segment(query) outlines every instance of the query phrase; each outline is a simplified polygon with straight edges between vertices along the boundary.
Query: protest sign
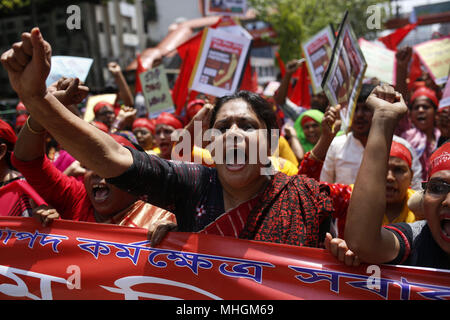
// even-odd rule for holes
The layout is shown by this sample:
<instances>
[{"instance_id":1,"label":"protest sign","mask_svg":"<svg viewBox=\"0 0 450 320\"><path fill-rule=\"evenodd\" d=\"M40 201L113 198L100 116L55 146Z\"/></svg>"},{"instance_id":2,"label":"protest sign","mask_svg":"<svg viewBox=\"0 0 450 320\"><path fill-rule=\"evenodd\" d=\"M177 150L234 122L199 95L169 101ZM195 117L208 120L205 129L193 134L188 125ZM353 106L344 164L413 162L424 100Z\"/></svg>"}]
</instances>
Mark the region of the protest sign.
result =
<instances>
[{"instance_id":1,"label":"protest sign","mask_svg":"<svg viewBox=\"0 0 450 320\"><path fill-rule=\"evenodd\" d=\"M448 68L450 64L450 36L432 40L418 44L413 47L414 52L416 53L436 84L440 85L444 84L447 80L448 74Z\"/></svg>"},{"instance_id":2,"label":"protest sign","mask_svg":"<svg viewBox=\"0 0 450 320\"><path fill-rule=\"evenodd\" d=\"M306 60L308 69L309 72L314 93L318 93L322 91L321 82L322 84L323 77L327 68L331 57L334 40L333 32L330 26L328 26L320 31L302 45L303 54Z\"/></svg>"},{"instance_id":3,"label":"protest sign","mask_svg":"<svg viewBox=\"0 0 450 320\"><path fill-rule=\"evenodd\" d=\"M439 103L439 110L450 106L450 81L447 81L445 88L444 88L442 97Z\"/></svg>"},{"instance_id":4,"label":"protest sign","mask_svg":"<svg viewBox=\"0 0 450 320\"><path fill-rule=\"evenodd\" d=\"M235 15L242 16L246 14L247 8L247 0L205 0L205 9L206 15L221 15L228 16Z\"/></svg>"},{"instance_id":5,"label":"protest sign","mask_svg":"<svg viewBox=\"0 0 450 320\"><path fill-rule=\"evenodd\" d=\"M385 83L395 86L396 82L396 62L395 51L387 49L366 40L361 37L358 41L362 52L367 63L367 68L365 74L365 78L376 78Z\"/></svg>"},{"instance_id":6,"label":"protest sign","mask_svg":"<svg viewBox=\"0 0 450 320\"><path fill-rule=\"evenodd\" d=\"M193 90L218 97L233 93L238 89L251 44L251 40L247 37L238 35L220 30L208 28L204 31L199 52L198 53L195 65L191 75L189 88Z\"/></svg>"},{"instance_id":7,"label":"protest sign","mask_svg":"<svg viewBox=\"0 0 450 320\"><path fill-rule=\"evenodd\" d=\"M348 131L350 128L359 93L361 89L362 83L367 65L350 24L347 18L349 12L346 12L338 33L333 49L332 57L322 82L322 87L328 98L331 105L341 104L341 109L340 114L342 122L341 130Z\"/></svg>"},{"instance_id":8,"label":"protest sign","mask_svg":"<svg viewBox=\"0 0 450 320\"><path fill-rule=\"evenodd\" d=\"M157 117L160 113L165 112L171 113L175 111L174 107L164 66L160 65L160 66L153 68L139 74L140 79L142 86L143 94L145 98L145 103L147 107L150 119L151 118Z\"/></svg>"},{"instance_id":9,"label":"protest sign","mask_svg":"<svg viewBox=\"0 0 450 320\"><path fill-rule=\"evenodd\" d=\"M347 267L324 249L242 240L230 237L171 231L157 247L150 247L146 229L94 223L54 220L49 227L44 227L33 218L13 217L0 217L0 299L45 300L96 300L143 299L164 300L175 299L198 300L267 300L322 299L403 300L439 300L450 299L450 283L449 270L389 265L361 265L357 267Z\"/></svg>"},{"instance_id":10,"label":"protest sign","mask_svg":"<svg viewBox=\"0 0 450 320\"><path fill-rule=\"evenodd\" d=\"M79 78L80 82L85 82L90 69L94 59L89 58L68 56L51 56L51 68L49 76L47 77L46 84L48 86L57 81L62 77L71 78Z\"/></svg>"}]
</instances>

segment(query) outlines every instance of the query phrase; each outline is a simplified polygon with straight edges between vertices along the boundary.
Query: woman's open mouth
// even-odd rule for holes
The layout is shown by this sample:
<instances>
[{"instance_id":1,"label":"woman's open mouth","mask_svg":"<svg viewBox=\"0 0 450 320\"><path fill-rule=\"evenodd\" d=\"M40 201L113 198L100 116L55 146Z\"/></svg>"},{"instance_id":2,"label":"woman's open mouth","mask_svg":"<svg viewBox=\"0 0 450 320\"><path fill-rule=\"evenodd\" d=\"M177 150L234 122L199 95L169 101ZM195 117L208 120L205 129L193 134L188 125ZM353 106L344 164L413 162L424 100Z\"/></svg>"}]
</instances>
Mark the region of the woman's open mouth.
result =
<instances>
[{"instance_id":1,"label":"woman's open mouth","mask_svg":"<svg viewBox=\"0 0 450 320\"><path fill-rule=\"evenodd\" d=\"M110 191L110 190L107 185L103 184L96 184L92 186L92 190L93 196L94 201L100 203L100 202L104 202L109 197Z\"/></svg>"},{"instance_id":2,"label":"woman's open mouth","mask_svg":"<svg viewBox=\"0 0 450 320\"><path fill-rule=\"evenodd\" d=\"M445 214L440 217L441 235L441 236L445 242L450 242L450 213L446 213L448 214Z\"/></svg>"},{"instance_id":3,"label":"woman's open mouth","mask_svg":"<svg viewBox=\"0 0 450 320\"><path fill-rule=\"evenodd\" d=\"M241 149L237 149L235 148L233 149L228 149L225 156L225 163L228 170L233 171L238 171L245 167L247 161L247 157L245 151Z\"/></svg>"}]
</instances>

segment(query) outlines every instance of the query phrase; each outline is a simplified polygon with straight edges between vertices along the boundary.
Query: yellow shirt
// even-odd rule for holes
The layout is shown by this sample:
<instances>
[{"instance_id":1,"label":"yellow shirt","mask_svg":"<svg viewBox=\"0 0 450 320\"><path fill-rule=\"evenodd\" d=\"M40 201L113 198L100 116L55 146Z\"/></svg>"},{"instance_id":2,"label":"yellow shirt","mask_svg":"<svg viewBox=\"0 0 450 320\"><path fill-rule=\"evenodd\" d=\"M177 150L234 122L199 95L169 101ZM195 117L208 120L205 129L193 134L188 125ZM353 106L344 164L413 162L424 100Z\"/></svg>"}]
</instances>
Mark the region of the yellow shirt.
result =
<instances>
[{"instance_id":1,"label":"yellow shirt","mask_svg":"<svg viewBox=\"0 0 450 320\"><path fill-rule=\"evenodd\" d=\"M414 214L411 210L409 210L407 203L408 199L417 191L411 190L413 189L408 189L407 194L407 198L405 202L405 204L399 216L396 217L393 221L389 221L388 216L387 218L386 214L384 215L382 225L387 225L387 224L403 222L410 223L414 222L417 220Z\"/></svg>"},{"instance_id":2,"label":"yellow shirt","mask_svg":"<svg viewBox=\"0 0 450 320\"><path fill-rule=\"evenodd\" d=\"M294 166L298 167L299 165L298 161L287 140L282 136L280 136L277 149L273 155L278 156L287 160L291 162Z\"/></svg>"}]
</instances>

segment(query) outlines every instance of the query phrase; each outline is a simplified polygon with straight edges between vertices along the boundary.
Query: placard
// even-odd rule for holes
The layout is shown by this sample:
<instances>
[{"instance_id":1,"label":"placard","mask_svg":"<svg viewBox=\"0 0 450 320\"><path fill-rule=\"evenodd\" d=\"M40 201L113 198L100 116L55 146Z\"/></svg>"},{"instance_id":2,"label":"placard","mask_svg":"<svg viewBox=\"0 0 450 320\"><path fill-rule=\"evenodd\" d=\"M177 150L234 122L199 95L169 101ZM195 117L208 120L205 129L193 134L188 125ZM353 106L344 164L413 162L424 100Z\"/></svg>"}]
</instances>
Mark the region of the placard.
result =
<instances>
[{"instance_id":1,"label":"placard","mask_svg":"<svg viewBox=\"0 0 450 320\"><path fill-rule=\"evenodd\" d=\"M314 93L316 94L322 91L321 84L331 58L332 50L334 43L334 39L333 32L330 26L328 26L320 31L302 45L302 51L307 63L308 70L309 72Z\"/></svg>"},{"instance_id":2,"label":"placard","mask_svg":"<svg viewBox=\"0 0 450 320\"><path fill-rule=\"evenodd\" d=\"M213 15L236 16L234 15L241 16L245 16L247 9L247 0L205 0L205 11L206 15Z\"/></svg>"},{"instance_id":3,"label":"placard","mask_svg":"<svg viewBox=\"0 0 450 320\"><path fill-rule=\"evenodd\" d=\"M414 52L417 53L423 65L424 65L434 81L438 85L443 85L447 81L450 62L450 36L432 40L418 44L413 47Z\"/></svg>"},{"instance_id":4,"label":"placard","mask_svg":"<svg viewBox=\"0 0 450 320\"><path fill-rule=\"evenodd\" d=\"M213 29L209 28L204 31L201 45L189 84L190 89L193 90L218 97L231 94L238 89L251 44L251 39L236 34L225 32L219 29Z\"/></svg>"},{"instance_id":5,"label":"placard","mask_svg":"<svg viewBox=\"0 0 450 320\"><path fill-rule=\"evenodd\" d=\"M328 98L331 105L341 104L341 109L340 114L342 122L341 129L347 131L350 129L355 108L367 65L350 24L347 18L349 12L346 12L337 37L333 50L332 58L326 72L322 83L322 87Z\"/></svg>"},{"instance_id":6,"label":"placard","mask_svg":"<svg viewBox=\"0 0 450 320\"><path fill-rule=\"evenodd\" d=\"M147 107L150 119L151 118L157 117L160 113L165 112L173 113L175 111L174 106L170 92L168 81L164 66L160 64L160 66L150 69L139 74L140 79L142 86L143 94L145 98L145 103Z\"/></svg>"},{"instance_id":7,"label":"placard","mask_svg":"<svg viewBox=\"0 0 450 320\"><path fill-rule=\"evenodd\" d=\"M362 52L367 63L367 68L365 74L365 78L376 78L385 83L395 86L396 84L396 62L395 51L384 48L366 40L361 37L358 42L360 46Z\"/></svg>"},{"instance_id":8,"label":"placard","mask_svg":"<svg viewBox=\"0 0 450 320\"><path fill-rule=\"evenodd\" d=\"M439 103L439 107L438 110L445 108L450 106L450 81L447 81L445 88L444 88L442 97Z\"/></svg>"},{"instance_id":9,"label":"placard","mask_svg":"<svg viewBox=\"0 0 450 320\"><path fill-rule=\"evenodd\" d=\"M51 67L50 72L46 80L46 85L49 86L60 79L61 77L72 78L78 78L81 82L85 82L90 69L94 59L89 58L69 56L51 56Z\"/></svg>"}]
</instances>

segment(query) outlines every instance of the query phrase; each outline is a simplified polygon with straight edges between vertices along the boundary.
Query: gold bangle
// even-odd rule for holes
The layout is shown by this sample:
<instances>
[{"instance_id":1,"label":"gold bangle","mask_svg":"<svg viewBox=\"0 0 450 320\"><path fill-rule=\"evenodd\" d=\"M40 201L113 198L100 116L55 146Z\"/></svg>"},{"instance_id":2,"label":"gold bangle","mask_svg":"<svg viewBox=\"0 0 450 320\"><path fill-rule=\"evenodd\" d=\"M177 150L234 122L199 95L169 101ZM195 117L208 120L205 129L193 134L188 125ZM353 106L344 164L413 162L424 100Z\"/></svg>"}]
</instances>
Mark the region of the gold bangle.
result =
<instances>
[{"instance_id":1,"label":"gold bangle","mask_svg":"<svg viewBox=\"0 0 450 320\"><path fill-rule=\"evenodd\" d=\"M324 161L320 159L314 154L312 150L311 149L310 153L313 159L315 159L315 160L320 162L323 163Z\"/></svg>"},{"instance_id":2,"label":"gold bangle","mask_svg":"<svg viewBox=\"0 0 450 320\"><path fill-rule=\"evenodd\" d=\"M46 131L45 129L41 131L37 131L32 129L29 123L30 116L29 118L28 116L26 123L26 125L29 131L33 134L37 135L41 135L45 133Z\"/></svg>"}]
</instances>

